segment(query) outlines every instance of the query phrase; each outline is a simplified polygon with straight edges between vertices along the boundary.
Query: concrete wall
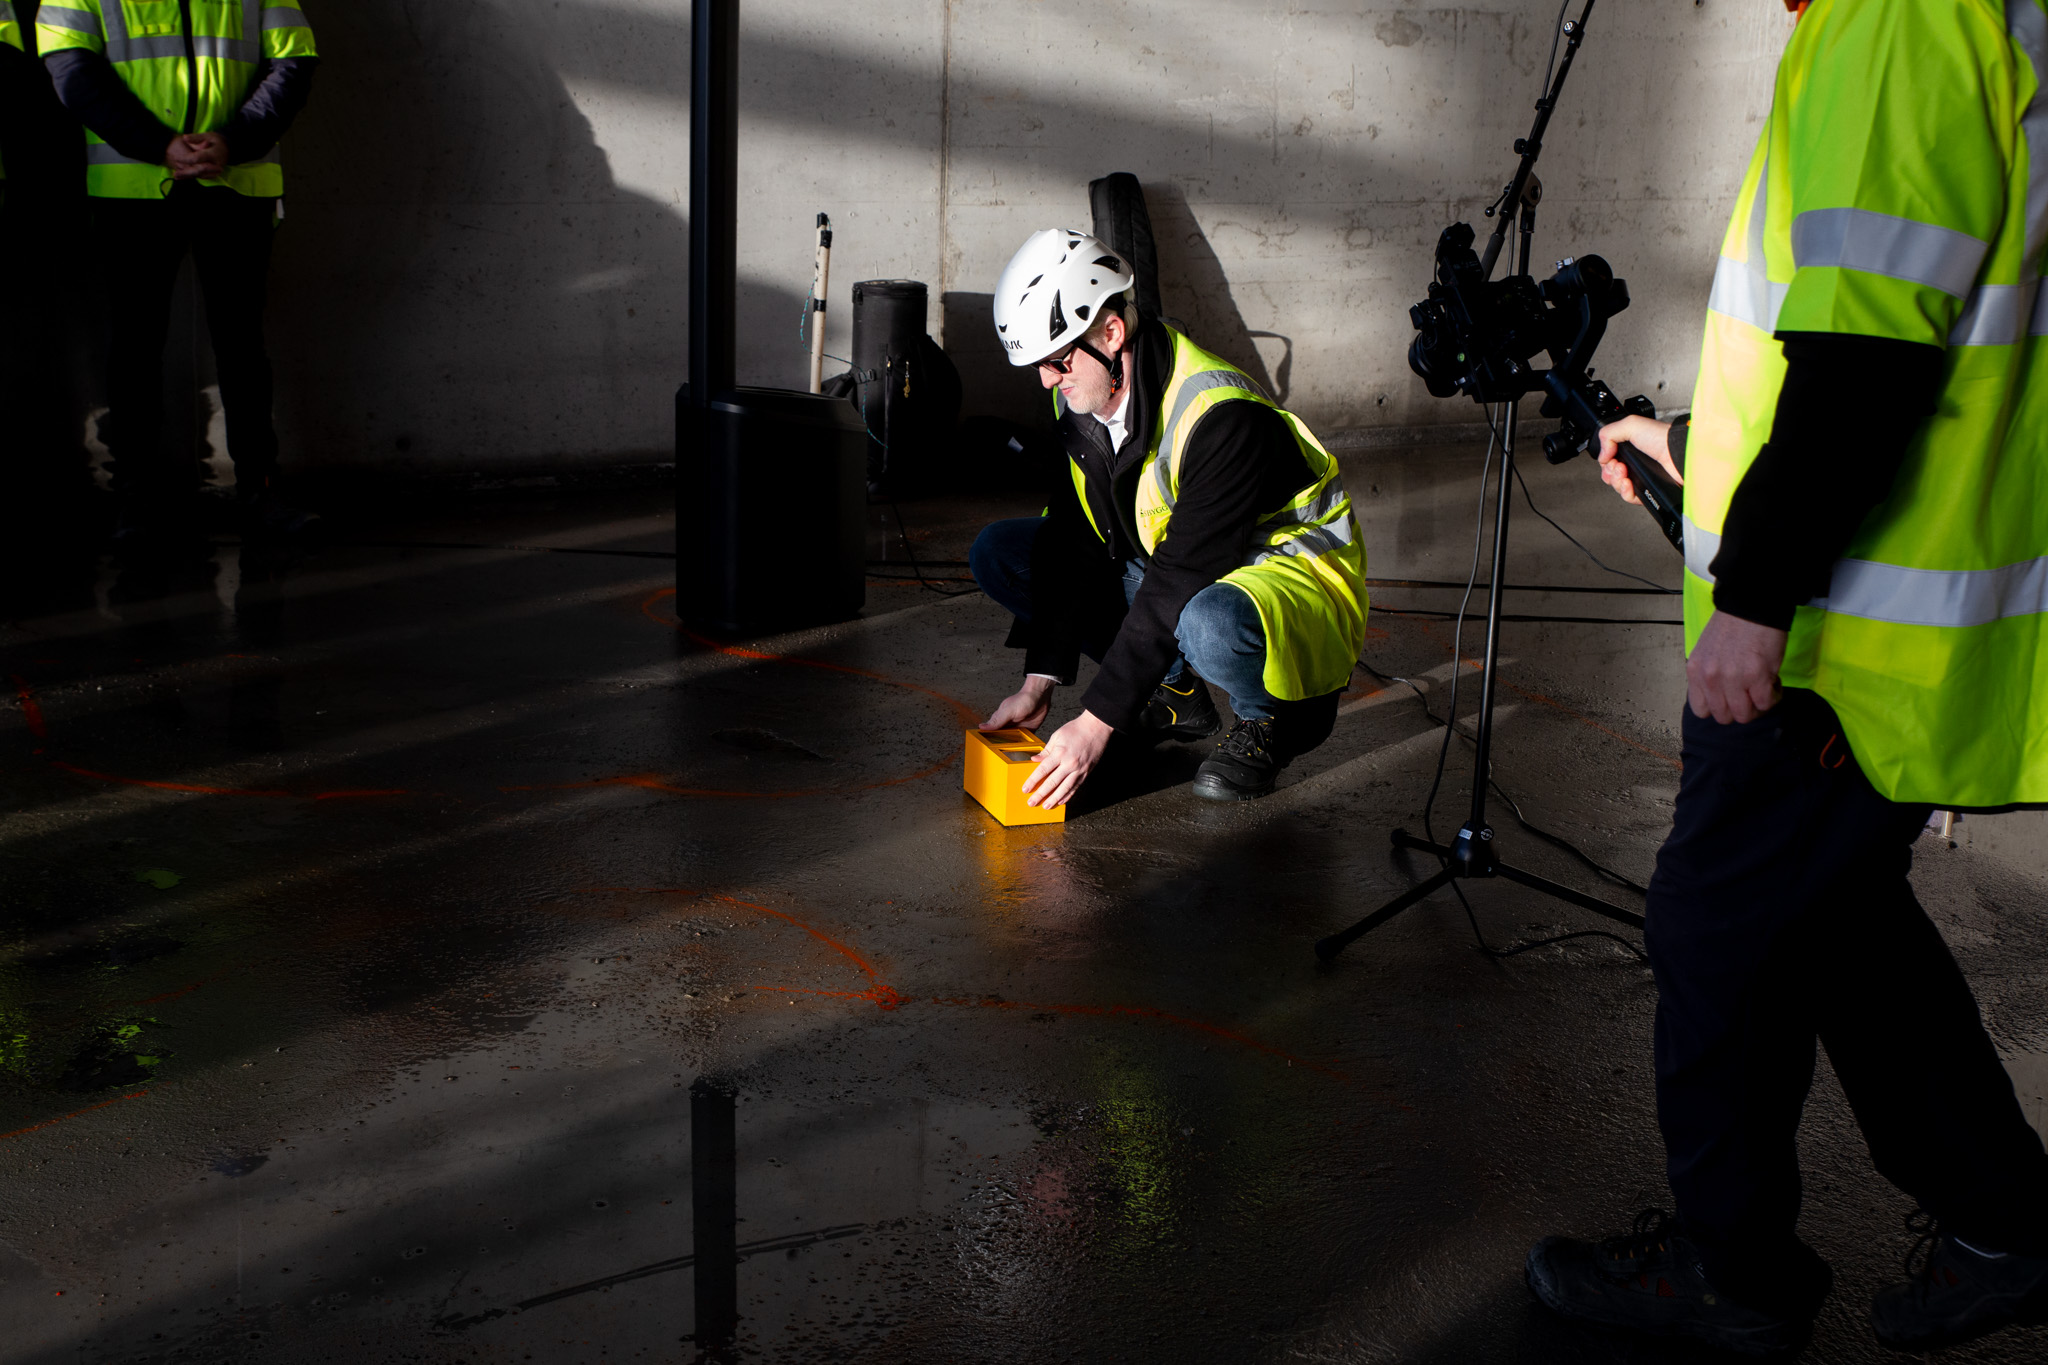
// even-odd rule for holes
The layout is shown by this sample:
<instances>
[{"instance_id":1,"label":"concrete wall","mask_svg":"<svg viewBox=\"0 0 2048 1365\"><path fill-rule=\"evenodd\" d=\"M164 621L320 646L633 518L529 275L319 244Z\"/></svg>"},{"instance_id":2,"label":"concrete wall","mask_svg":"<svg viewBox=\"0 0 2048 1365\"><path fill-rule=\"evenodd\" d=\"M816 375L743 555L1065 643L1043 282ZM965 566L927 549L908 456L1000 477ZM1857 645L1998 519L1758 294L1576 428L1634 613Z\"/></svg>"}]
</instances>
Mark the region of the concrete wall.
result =
<instances>
[{"instance_id":1,"label":"concrete wall","mask_svg":"<svg viewBox=\"0 0 2048 1365\"><path fill-rule=\"evenodd\" d=\"M1168 307L1325 431L1472 421L1470 406L1430 400L1406 369L1407 307L1423 290L1436 233L1454 217L1475 218L1509 172L1551 45L1553 0L1437 8L1400 0L1314 5L1262 0L907 0L884 7L745 0L742 60L742 382L798 386L805 370L796 330L809 278L812 215L825 209L837 226L830 350L848 354L847 286L861 278L910 275L933 286L932 326L967 373L970 412L1039 413L1030 381L1001 367L988 336L986 290L1016 244L1037 226L1087 223L1086 182L1116 169L1141 176L1160 236ZM288 211L277 262L273 326L287 458L313 465L514 472L667 458L672 394L685 369L689 4L680 0L306 0L325 58L313 104L287 143ZM1548 143L1539 259L1598 250L1630 281L1637 305L1611 332L1601 373L1670 407L1688 394L1715 249L1790 20L1775 0L1611 0L1600 7Z\"/></svg>"}]
</instances>

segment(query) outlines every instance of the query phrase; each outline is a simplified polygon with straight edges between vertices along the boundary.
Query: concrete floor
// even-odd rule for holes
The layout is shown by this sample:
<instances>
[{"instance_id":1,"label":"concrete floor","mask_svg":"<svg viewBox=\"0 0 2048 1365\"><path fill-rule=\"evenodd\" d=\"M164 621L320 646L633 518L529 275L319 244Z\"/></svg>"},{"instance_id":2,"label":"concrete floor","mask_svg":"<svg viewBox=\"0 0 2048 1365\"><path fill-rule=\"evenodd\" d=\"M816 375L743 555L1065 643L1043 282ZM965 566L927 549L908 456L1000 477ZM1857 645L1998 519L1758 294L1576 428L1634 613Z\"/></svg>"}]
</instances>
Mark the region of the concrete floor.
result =
<instances>
[{"instance_id":1,"label":"concrete floor","mask_svg":"<svg viewBox=\"0 0 2048 1365\"><path fill-rule=\"evenodd\" d=\"M0 770L11 802L0 824L0 1355L25 1365L113 1361L577 1361L692 1358L690 1081L711 1072L738 1080L739 1359L764 1361L1593 1362L1706 1359L1581 1332L1534 1309L1520 1281L1523 1249L1547 1231L1608 1234L1664 1195L1648 1075L1651 981L1628 951L1592 937L1498 961L1479 954L1456 900L1436 897L1320 969L1309 945L1432 870L1387 848L1388 827L1417 824L1441 736L1412 691L1360 672L1335 735L1265 801L1220 809L1191 798L1192 750L1121 754L1065 825L1002 829L959 791L960 728L1015 685L998 608L878 578L863 620L721 650L676 629L666 495L616 493L475 500L355 518L327 550L282 564L223 543L154 569L16 548L1 648ZM1536 823L1645 878L1675 791L1680 632L1670 624L1510 624L1496 776ZM1916 874L2037 1114L2048 1046L2040 824L2019 816L1967 821L1954 848L1928 839ZM1811 1195L1804 1230L1839 1272L1810 1360L1877 1359L1862 1314L1905 1250L1907 1201L1875 1178L1838 1091L1824 1078L1804 1129ZM1379 578L1463 579L1469 565L1477 451L1364 451L1346 461ZM1642 515L1609 502L1587 466L1527 470L1536 498L1613 565L1672 583L1677 562ZM1447 701L1454 593L1381 589L1366 662ZM1479 926L1496 945L1600 923L1502 882L1472 889ZM1510 582L1623 587L1522 510ZM958 560L977 525L1029 503L941 499L904 508L921 554ZM1519 592L1510 612L1663 620L1670 598ZM1598 879L1499 813L1505 854L1576 887ZM1953 1353L1955 1361L2043 1360L2048 1332L2030 1330ZM1470 771L1460 743L1435 814L1439 834L1458 824Z\"/></svg>"}]
</instances>

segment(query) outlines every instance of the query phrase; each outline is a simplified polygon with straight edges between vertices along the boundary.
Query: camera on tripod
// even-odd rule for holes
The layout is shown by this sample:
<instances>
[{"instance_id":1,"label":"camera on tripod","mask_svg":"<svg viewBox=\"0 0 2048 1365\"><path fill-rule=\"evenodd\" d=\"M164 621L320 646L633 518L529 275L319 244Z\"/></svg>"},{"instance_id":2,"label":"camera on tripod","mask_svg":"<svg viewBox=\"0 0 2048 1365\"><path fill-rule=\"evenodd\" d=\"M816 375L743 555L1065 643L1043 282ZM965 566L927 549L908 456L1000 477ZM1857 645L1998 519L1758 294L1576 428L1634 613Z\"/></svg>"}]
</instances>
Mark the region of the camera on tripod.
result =
<instances>
[{"instance_id":1,"label":"camera on tripod","mask_svg":"<svg viewBox=\"0 0 2048 1365\"><path fill-rule=\"evenodd\" d=\"M1559 464L1592 447L1601 427L1628 414L1655 416L1654 405L1642 394L1621 401L1605 382L1594 377L1589 363L1610 319L1630 305L1628 290L1602 257L1592 255L1561 261L1555 274L1539 284L1527 272L1490 281L1471 226L1460 222L1445 229L1438 241L1429 298L1412 306L1409 314L1418 333L1409 350L1409 364L1435 398L1465 393L1481 404L1512 403L1532 391L1546 393L1540 415L1559 420L1559 428L1543 440L1548 461ZM1625 444L1622 452L1640 497L1673 545L1682 547L1681 492L1651 461ZM1547 357L1547 368L1535 364L1538 356Z\"/></svg>"}]
</instances>

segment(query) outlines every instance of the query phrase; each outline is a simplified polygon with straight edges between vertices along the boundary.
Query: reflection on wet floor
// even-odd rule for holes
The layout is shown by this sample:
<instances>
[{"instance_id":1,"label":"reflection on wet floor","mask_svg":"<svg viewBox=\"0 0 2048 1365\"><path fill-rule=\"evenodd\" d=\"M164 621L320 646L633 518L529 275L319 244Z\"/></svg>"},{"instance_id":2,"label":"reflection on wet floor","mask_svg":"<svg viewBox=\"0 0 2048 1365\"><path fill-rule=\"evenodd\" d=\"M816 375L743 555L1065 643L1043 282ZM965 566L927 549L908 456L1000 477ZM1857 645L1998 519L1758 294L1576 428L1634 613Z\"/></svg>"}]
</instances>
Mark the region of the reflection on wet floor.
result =
<instances>
[{"instance_id":1,"label":"reflection on wet floor","mask_svg":"<svg viewBox=\"0 0 2048 1365\"><path fill-rule=\"evenodd\" d=\"M1419 868L1386 848L1385 829L1417 819L1457 658L1437 599L1388 591L1335 735L1262 802L1213 808L1187 792L1198 749L1120 745L1065 825L1003 828L959 789L960 729L1015 683L999 610L878 579L863 620L763 641L704 641L673 620L672 519L659 495L609 494L435 509L292 558L214 543L152 563L60 555L11 593L0 641L0 765L11 801L0 836L0 1301L14 1362L726 1359L737 1361L1553 1361L1667 1359L1576 1334L1526 1308L1519 1258L1538 1234L1607 1227L1661 1192L1648 1074L1649 978L1618 945L1578 940L1497 965L1475 954L1456 902L1429 902L1325 970L1308 945L1408 885ZM1674 632L1665 627L1513 626L1496 780L1577 843L1640 876L1669 815ZM2004 1036L2027 1047L2044 1012L2032 930L2006 912L2037 897L2032 879L1961 849L1925 858L1922 875ZM1856 1295L1891 1272L1893 1216L1836 1098L1815 1099L1812 1225L1844 1283L1812 1359L1866 1359ZM1558 907L1491 884L1472 892L1484 929L1503 940L1587 927ZM931 560L959 559L980 520L1019 509L958 499L910 509ZM1444 578L1462 548L1370 522L1383 571ZM1472 486L1415 460L1402 518L1430 496L1465 507ZM1574 886L1588 874L1558 851L1503 827L1512 855ZM1601 555L1651 573L1665 562L1631 518ZM1593 573L1546 550L1520 571L1537 583ZM1439 810L1465 800L1455 765Z\"/></svg>"}]
</instances>

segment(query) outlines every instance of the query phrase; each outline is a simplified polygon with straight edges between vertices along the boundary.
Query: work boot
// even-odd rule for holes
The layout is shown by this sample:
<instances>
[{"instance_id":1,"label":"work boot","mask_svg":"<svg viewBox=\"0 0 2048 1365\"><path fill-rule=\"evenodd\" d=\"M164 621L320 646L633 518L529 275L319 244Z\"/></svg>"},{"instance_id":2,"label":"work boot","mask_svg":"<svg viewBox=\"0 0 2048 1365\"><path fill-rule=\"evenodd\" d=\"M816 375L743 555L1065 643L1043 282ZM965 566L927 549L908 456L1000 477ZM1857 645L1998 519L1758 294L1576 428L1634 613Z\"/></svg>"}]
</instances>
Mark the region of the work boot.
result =
<instances>
[{"instance_id":1,"label":"work boot","mask_svg":"<svg viewBox=\"0 0 2048 1365\"><path fill-rule=\"evenodd\" d=\"M1271 792L1284 761L1276 749L1275 721L1263 718L1241 718L1198 769L1192 788L1197 796L1216 801L1254 800Z\"/></svg>"},{"instance_id":2,"label":"work boot","mask_svg":"<svg viewBox=\"0 0 2048 1365\"><path fill-rule=\"evenodd\" d=\"M1139 720L1140 731L1147 740L1193 741L1210 737L1221 729L1220 715L1205 683L1190 670L1184 670L1180 679L1174 682L1163 682L1156 687Z\"/></svg>"},{"instance_id":3,"label":"work boot","mask_svg":"<svg viewBox=\"0 0 2048 1365\"><path fill-rule=\"evenodd\" d=\"M1882 1288L1872 1301L1872 1326L1880 1342L1893 1350L1915 1352L1956 1345L2009 1325L2036 1325L2048 1321L2048 1258L1982 1251L1941 1233L1929 1215L1916 1213L1907 1226L1922 1236L1906 1258L1907 1281Z\"/></svg>"},{"instance_id":4,"label":"work boot","mask_svg":"<svg viewBox=\"0 0 2048 1365\"><path fill-rule=\"evenodd\" d=\"M1533 1294L1550 1310L1575 1321L1656 1336L1692 1338L1735 1353L1758 1357L1784 1356L1800 1350L1810 1338L1812 1319L1777 1315L1734 1302L1709 1283L1700 1264L1698 1252L1676 1219L1659 1208L1638 1213L1633 1233L1597 1242L1547 1236L1532 1247L1525 1261L1525 1280Z\"/></svg>"}]
</instances>

